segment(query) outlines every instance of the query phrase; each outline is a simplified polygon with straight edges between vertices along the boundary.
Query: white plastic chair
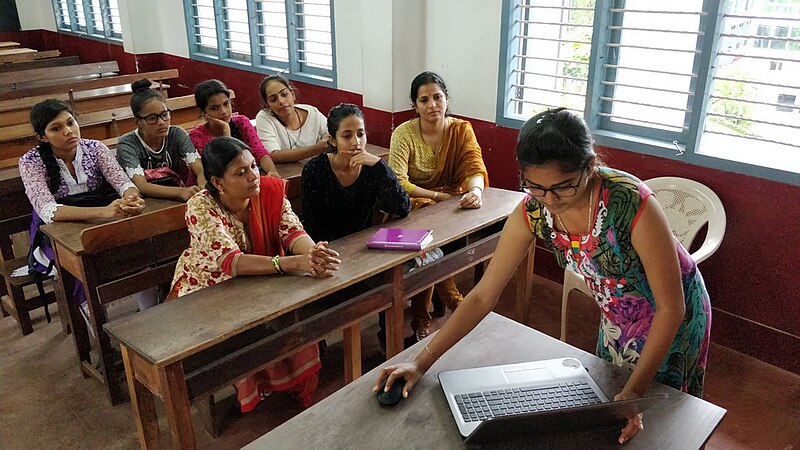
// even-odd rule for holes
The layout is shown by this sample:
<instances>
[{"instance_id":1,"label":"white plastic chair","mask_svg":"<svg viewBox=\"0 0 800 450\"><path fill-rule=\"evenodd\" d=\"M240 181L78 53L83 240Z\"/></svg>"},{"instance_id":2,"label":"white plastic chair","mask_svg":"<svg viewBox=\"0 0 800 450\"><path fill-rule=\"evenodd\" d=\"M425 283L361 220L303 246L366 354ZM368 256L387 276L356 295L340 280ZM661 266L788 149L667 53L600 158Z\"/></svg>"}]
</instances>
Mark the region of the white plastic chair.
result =
<instances>
[{"instance_id":1,"label":"white plastic chair","mask_svg":"<svg viewBox=\"0 0 800 450\"><path fill-rule=\"evenodd\" d=\"M704 261L718 249L724 236L726 228L726 215L720 199L711 189L700 183L689 179L676 177L659 177L644 181L654 193L664 211L672 232L685 248L689 249L701 228L707 223L708 228L704 242L691 256L696 263ZM583 276L570 270L565 270L562 297L562 308L560 340L566 341L566 328L568 312L568 298L571 291L576 289L591 297L592 293L587 286Z\"/></svg>"}]
</instances>

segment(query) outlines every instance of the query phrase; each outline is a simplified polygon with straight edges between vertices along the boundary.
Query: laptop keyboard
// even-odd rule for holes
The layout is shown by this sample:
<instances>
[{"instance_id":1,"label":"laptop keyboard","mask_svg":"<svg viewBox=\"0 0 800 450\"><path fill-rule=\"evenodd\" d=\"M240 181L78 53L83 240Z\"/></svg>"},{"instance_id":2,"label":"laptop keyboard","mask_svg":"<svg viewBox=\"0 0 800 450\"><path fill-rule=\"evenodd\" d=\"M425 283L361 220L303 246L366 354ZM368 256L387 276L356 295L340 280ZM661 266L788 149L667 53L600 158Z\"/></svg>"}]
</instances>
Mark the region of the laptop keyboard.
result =
<instances>
[{"instance_id":1,"label":"laptop keyboard","mask_svg":"<svg viewBox=\"0 0 800 450\"><path fill-rule=\"evenodd\" d=\"M473 422L480 421L493 417L520 414L602 403L587 382L583 381L576 382L565 382L549 386L523 387L459 394L454 396L464 422Z\"/></svg>"}]
</instances>

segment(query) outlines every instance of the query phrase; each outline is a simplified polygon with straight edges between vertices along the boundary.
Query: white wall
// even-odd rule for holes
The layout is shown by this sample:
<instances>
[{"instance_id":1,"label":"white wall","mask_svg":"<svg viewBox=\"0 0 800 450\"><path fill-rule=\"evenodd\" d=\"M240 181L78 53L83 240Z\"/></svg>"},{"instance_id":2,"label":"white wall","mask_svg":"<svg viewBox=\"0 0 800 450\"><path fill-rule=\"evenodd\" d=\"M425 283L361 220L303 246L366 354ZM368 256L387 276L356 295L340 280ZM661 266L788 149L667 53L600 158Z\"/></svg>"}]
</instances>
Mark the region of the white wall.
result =
<instances>
[{"instance_id":1,"label":"white wall","mask_svg":"<svg viewBox=\"0 0 800 450\"><path fill-rule=\"evenodd\" d=\"M338 89L362 94L367 107L393 112L408 110L411 106L408 97L411 79L422 70L435 70L445 79L451 96L450 111L455 114L490 121L495 119L498 76L501 13L503 4L499 0L334 0ZM182 0L119 0L125 51L132 53L148 53L161 52L189 58L188 43ZM40 29L56 30L51 0L17 0L22 30Z\"/></svg>"},{"instance_id":2,"label":"white wall","mask_svg":"<svg viewBox=\"0 0 800 450\"><path fill-rule=\"evenodd\" d=\"M501 0L437 0L427 2L425 26L426 46L425 63L427 69L440 73L447 85L451 99L449 108L452 113L494 122L496 114L496 109L502 5Z\"/></svg>"},{"instance_id":3,"label":"white wall","mask_svg":"<svg viewBox=\"0 0 800 450\"><path fill-rule=\"evenodd\" d=\"M21 30L33 30L40 29L56 31L56 23L51 0L16 0L17 10L19 15Z\"/></svg>"},{"instance_id":4,"label":"white wall","mask_svg":"<svg viewBox=\"0 0 800 450\"><path fill-rule=\"evenodd\" d=\"M187 58L189 57L187 32L184 17L184 6L182 0L119 0L120 15L123 32L123 45L126 52L137 54L152 53L166 53Z\"/></svg>"},{"instance_id":5,"label":"white wall","mask_svg":"<svg viewBox=\"0 0 800 450\"><path fill-rule=\"evenodd\" d=\"M495 120L499 59L500 31L502 5L499 0L360 0L361 4L362 90L365 106L395 112L410 109L409 90L412 79L423 70L434 70L444 78L451 96L450 111L457 114L489 121ZM339 84L342 89L358 92L348 84L349 73L343 72L341 64L338 68ZM337 36L337 53L344 43L343 36Z\"/></svg>"},{"instance_id":6,"label":"white wall","mask_svg":"<svg viewBox=\"0 0 800 450\"><path fill-rule=\"evenodd\" d=\"M338 88L345 91L358 93L362 92L362 54L363 50L362 45L362 9L360 0L336 0L334 4L334 19L336 54L336 64Z\"/></svg>"},{"instance_id":7,"label":"white wall","mask_svg":"<svg viewBox=\"0 0 800 450\"><path fill-rule=\"evenodd\" d=\"M394 111L391 97L393 56L392 51L392 6L393 0L360 0L361 8L360 34L362 53L362 65L359 69L362 74L362 87L360 91L363 95L364 106L386 111ZM344 82L340 76L340 85Z\"/></svg>"}]
</instances>

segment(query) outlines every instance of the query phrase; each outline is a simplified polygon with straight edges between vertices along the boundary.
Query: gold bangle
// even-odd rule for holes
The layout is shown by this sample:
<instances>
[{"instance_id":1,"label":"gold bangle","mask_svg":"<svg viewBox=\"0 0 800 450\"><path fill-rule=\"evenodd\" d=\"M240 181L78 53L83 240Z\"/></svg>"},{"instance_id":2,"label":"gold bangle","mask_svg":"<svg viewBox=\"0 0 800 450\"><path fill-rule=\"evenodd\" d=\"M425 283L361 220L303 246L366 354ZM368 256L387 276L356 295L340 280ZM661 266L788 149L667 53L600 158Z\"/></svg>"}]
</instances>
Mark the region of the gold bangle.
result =
<instances>
[{"instance_id":1,"label":"gold bangle","mask_svg":"<svg viewBox=\"0 0 800 450\"><path fill-rule=\"evenodd\" d=\"M271 259L273 267L277 273L282 275L287 273L281 268L280 264L279 255L274 255Z\"/></svg>"},{"instance_id":2,"label":"gold bangle","mask_svg":"<svg viewBox=\"0 0 800 450\"><path fill-rule=\"evenodd\" d=\"M423 348L437 361L438 361L439 357L438 357L429 349L427 345Z\"/></svg>"},{"instance_id":3,"label":"gold bangle","mask_svg":"<svg viewBox=\"0 0 800 450\"><path fill-rule=\"evenodd\" d=\"M479 186L476 185L469 188L469 190L471 190L476 189L476 188L480 190L482 196L484 190L483 187Z\"/></svg>"}]
</instances>

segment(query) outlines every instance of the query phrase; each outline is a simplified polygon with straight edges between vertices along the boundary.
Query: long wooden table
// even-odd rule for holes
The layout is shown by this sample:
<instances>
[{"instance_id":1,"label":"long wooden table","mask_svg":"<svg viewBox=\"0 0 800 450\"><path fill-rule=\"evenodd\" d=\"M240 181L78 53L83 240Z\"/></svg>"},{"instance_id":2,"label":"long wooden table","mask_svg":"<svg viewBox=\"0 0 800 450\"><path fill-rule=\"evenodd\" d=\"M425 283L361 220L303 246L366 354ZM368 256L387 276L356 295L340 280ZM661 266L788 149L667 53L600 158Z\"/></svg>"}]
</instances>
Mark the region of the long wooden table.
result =
<instances>
[{"instance_id":1,"label":"long wooden table","mask_svg":"<svg viewBox=\"0 0 800 450\"><path fill-rule=\"evenodd\" d=\"M193 293L178 301L167 303L105 325L106 331L120 342L126 369L136 425L142 447L158 447L159 431L154 405L154 396L164 400L173 443L177 448L195 448L189 401L214 384L211 375L188 373L184 370L184 362L206 350L217 347L270 321L310 306L320 308L315 302L363 280L383 274L390 287L386 289L376 288L386 296L366 296L363 304L346 304L346 310L328 309L299 323L286 337L288 344L270 342L262 346L251 345L225 360L224 364L243 363L259 356L267 362L338 329L345 329L345 367L350 379L360 375L360 320L387 308L387 353L391 356L403 350L403 302L407 297L490 257L496 246L499 233L495 229L490 236L480 236L480 232L502 222L523 198L522 193L489 188L485 190L483 207L475 210L459 210L456 198L415 211L407 218L392 222L392 226L403 228L432 228L434 238L432 248L472 235L479 235L464 248L434 263L404 275L402 265L418 253L367 249L365 243L378 227L371 228L333 242L331 246L341 254L342 267L332 278L319 280L297 277L239 277ZM240 369L239 377L258 367L248 366ZM229 383L235 379L229 372L226 377L217 377L216 382L225 379ZM519 291L529 293L529 278L525 277L527 288ZM223 371L220 367L207 370Z\"/></svg>"},{"instance_id":2,"label":"long wooden table","mask_svg":"<svg viewBox=\"0 0 800 450\"><path fill-rule=\"evenodd\" d=\"M495 313L491 313L475 329L441 358L418 383L407 398L391 409L380 407L371 389L381 367L375 369L246 446L246 450L301 448L306 449L326 448L335 449L364 448L464 448L464 444L437 379L437 373L447 370L566 357L578 358L610 399L622 389L630 374L629 370L617 367L597 357ZM655 382L649 393L667 393L669 397L644 413L644 429L622 447L616 442L620 429L607 427L567 432L533 433L523 442L498 443L485 448L556 448L697 449L704 445L723 419L727 410ZM425 347L426 339L391 359L387 364L411 360Z\"/></svg>"},{"instance_id":3,"label":"long wooden table","mask_svg":"<svg viewBox=\"0 0 800 450\"><path fill-rule=\"evenodd\" d=\"M119 381L122 374L115 364L114 353L109 339L103 328L106 321L103 304L98 295L98 287L106 285L138 271L163 265L165 261L176 260L188 244L188 236L184 225L182 233L170 226L169 232L161 233L155 231L141 243L131 242L122 247L106 251L86 253L81 235L87 230L97 226L100 222L59 222L43 226L43 230L52 240L56 256L56 266L59 273L58 286L70 297L76 279L83 284L90 310L92 331L88 330L74 302L68 301L66 305L60 305L62 326L65 332L73 331L79 366L84 376L93 377L105 385L110 402L115 405L124 401L126 397ZM0 199L5 199L0 206L3 219L30 213L30 206L16 168L0 169ZM279 173L287 182L287 197L299 208L300 190L300 178L305 160L301 162L277 165ZM162 213L174 220L175 208L184 204L171 200L147 198L145 214ZM97 336L98 369L93 363L91 355L91 334ZM385 156L389 151L385 148L369 145L367 150L379 156ZM142 218L132 218L124 220L138 223Z\"/></svg>"}]
</instances>

